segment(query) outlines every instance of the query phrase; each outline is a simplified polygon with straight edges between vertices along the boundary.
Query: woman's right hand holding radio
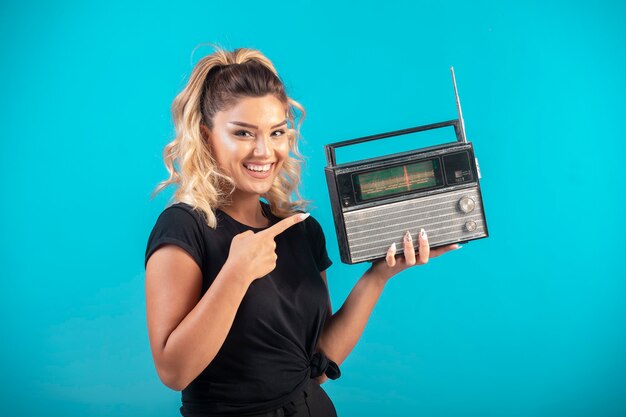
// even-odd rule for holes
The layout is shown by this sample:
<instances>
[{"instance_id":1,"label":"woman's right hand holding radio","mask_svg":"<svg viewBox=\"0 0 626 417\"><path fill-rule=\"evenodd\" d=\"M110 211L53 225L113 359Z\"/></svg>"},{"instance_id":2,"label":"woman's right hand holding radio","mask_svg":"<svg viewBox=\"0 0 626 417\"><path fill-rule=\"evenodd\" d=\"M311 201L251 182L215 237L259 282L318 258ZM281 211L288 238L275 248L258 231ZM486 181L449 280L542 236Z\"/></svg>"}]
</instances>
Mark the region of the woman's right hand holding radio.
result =
<instances>
[{"instance_id":1,"label":"woman's right hand holding radio","mask_svg":"<svg viewBox=\"0 0 626 417\"><path fill-rule=\"evenodd\" d=\"M447 252L461 248L459 244L454 244L440 247L435 249L430 248L426 231L422 228L418 235L418 251L415 250L411 234L408 230L403 237L403 243L404 255L396 255L397 248L395 242L390 247L387 252L385 259L376 262L371 266L374 271L385 279L388 279L402 271L416 265L422 265L428 263L429 259L437 257Z\"/></svg>"}]
</instances>

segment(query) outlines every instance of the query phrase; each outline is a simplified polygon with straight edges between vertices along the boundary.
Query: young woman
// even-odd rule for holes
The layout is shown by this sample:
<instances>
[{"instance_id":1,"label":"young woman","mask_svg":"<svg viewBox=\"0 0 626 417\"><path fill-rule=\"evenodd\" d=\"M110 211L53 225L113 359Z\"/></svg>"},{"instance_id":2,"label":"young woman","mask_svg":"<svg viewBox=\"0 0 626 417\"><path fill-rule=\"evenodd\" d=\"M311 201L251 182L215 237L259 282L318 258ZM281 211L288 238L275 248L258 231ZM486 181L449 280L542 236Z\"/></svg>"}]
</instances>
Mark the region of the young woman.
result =
<instances>
[{"instance_id":1,"label":"young woman","mask_svg":"<svg viewBox=\"0 0 626 417\"><path fill-rule=\"evenodd\" d=\"M217 48L215 52L198 61L186 86L175 99L172 108L176 137L164 150L164 159L170 175L156 190L175 184L174 202L161 213L149 237L145 256L148 335L157 372L164 385L182 392L182 416L336 416L335 407L319 384L340 375L339 366L356 344L388 279L402 270L459 247L454 245L430 251L425 230L419 231L417 255L409 230L404 237L404 256L395 256L395 243L389 249L386 259L375 263L359 280L341 308L332 314L325 273L331 263L326 251L324 234L317 220L304 213L305 205L297 191L301 169L298 150L299 126L295 125L295 108L304 116L304 109L287 95L272 63L259 51L241 48L230 52Z\"/></svg>"}]
</instances>

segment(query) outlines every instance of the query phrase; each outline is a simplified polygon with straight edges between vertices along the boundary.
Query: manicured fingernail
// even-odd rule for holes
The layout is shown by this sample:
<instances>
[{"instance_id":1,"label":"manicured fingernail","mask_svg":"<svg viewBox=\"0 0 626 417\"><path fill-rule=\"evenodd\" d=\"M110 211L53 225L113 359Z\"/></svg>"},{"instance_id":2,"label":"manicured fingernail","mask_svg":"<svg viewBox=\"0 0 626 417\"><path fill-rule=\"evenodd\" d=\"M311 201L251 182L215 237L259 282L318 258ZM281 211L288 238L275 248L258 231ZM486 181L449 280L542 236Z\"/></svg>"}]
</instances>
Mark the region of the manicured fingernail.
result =
<instances>
[{"instance_id":1,"label":"manicured fingernail","mask_svg":"<svg viewBox=\"0 0 626 417\"><path fill-rule=\"evenodd\" d=\"M306 218L310 216L310 213L301 213L303 214L299 214L301 215L299 216L301 220L305 220Z\"/></svg>"},{"instance_id":2,"label":"manicured fingernail","mask_svg":"<svg viewBox=\"0 0 626 417\"><path fill-rule=\"evenodd\" d=\"M457 245L456 249L459 249L463 247L464 246L458 245Z\"/></svg>"},{"instance_id":3,"label":"manicured fingernail","mask_svg":"<svg viewBox=\"0 0 626 417\"><path fill-rule=\"evenodd\" d=\"M412 237L410 233L410 231L407 231L404 236L404 238L405 242L410 243L408 242L412 242Z\"/></svg>"},{"instance_id":4,"label":"manicured fingernail","mask_svg":"<svg viewBox=\"0 0 626 417\"><path fill-rule=\"evenodd\" d=\"M395 242L390 246L390 250L393 252L397 251L396 250L396 244Z\"/></svg>"},{"instance_id":5,"label":"manicured fingernail","mask_svg":"<svg viewBox=\"0 0 626 417\"><path fill-rule=\"evenodd\" d=\"M423 239L427 239L427 235L425 230L422 228L421 228L420 233L420 235Z\"/></svg>"}]
</instances>

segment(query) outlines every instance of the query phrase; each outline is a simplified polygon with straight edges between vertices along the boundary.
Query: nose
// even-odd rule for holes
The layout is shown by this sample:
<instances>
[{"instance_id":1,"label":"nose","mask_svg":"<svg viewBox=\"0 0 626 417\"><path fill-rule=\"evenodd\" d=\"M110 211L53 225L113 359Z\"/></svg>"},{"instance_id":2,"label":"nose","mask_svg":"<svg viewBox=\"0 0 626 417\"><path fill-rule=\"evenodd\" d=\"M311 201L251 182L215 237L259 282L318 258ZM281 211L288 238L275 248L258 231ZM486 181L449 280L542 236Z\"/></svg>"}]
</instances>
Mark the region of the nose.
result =
<instances>
[{"instance_id":1,"label":"nose","mask_svg":"<svg viewBox=\"0 0 626 417\"><path fill-rule=\"evenodd\" d=\"M253 154L258 157L267 157L271 155L272 149L271 143L269 139L262 135L259 135L255 141L255 146Z\"/></svg>"}]
</instances>

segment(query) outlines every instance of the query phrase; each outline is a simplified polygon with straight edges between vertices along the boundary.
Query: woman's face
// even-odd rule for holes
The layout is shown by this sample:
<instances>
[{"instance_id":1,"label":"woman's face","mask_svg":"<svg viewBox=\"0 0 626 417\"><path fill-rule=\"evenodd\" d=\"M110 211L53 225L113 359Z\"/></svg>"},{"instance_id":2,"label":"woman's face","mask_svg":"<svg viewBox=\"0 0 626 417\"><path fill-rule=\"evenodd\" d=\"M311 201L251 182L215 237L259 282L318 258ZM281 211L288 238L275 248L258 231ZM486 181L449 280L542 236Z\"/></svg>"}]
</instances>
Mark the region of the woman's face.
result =
<instances>
[{"instance_id":1,"label":"woman's face","mask_svg":"<svg viewBox=\"0 0 626 417\"><path fill-rule=\"evenodd\" d=\"M269 191L275 178L280 171L283 163L289 154L289 132L286 119L286 107L274 95L268 95L261 97L249 97L239 100L234 107L217 113L213 120L213 127L209 135L209 142L215 158L222 172L228 175L235 181L236 191L247 194L255 194L260 195Z\"/></svg>"}]
</instances>

